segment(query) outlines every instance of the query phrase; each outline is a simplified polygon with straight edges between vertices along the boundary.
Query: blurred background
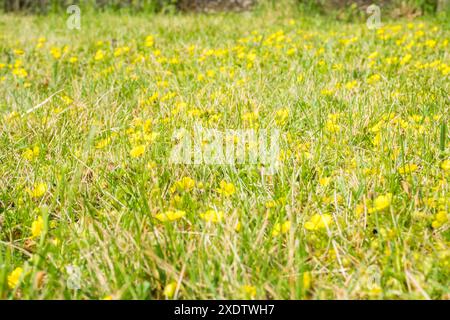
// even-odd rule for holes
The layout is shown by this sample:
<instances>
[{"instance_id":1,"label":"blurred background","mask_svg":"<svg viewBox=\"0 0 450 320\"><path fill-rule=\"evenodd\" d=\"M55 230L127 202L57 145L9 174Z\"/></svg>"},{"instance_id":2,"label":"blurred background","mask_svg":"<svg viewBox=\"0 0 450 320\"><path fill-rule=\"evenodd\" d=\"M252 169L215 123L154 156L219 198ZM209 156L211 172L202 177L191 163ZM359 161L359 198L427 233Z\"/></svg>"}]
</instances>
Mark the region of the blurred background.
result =
<instances>
[{"instance_id":1,"label":"blurred background","mask_svg":"<svg viewBox=\"0 0 450 320\"><path fill-rule=\"evenodd\" d=\"M335 14L337 18L342 19L354 18L355 14L373 3L385 9L393 18L405 16L414 17L429 14L442 13L449 14L450 0L284 0L179 0L58 0L0 0L0 7L4 12L35 13L43 14L64 11L70 4L76 4L86 10L112 10L134 12L149 12L153 13L162 12L193 11L207 12L212 11L233 11L250 10L262 5L267 6L278 6L285 1L288 6L293 4L306 11L312 11L321 14Z\"/></svg>"}]
</instances>

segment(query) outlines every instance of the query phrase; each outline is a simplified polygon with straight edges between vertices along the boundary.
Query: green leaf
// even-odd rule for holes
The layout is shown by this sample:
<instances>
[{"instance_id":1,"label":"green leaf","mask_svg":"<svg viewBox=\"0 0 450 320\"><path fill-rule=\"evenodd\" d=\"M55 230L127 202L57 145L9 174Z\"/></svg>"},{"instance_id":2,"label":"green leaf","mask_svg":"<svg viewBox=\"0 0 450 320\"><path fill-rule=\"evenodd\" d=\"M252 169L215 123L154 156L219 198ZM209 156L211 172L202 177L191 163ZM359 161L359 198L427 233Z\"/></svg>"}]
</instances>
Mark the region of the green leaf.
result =
<instances>
[{"instance_id":1,"label":"green leaf","mask_svg":"<svg viewBox=\"0 0 450 320\"><path fill-rule=\"evenodd\" d=\"M441 125L440 136L440 150L443 152L445 150L447 130L446 123L443 121Z\"/></svg>"}]
</instances>

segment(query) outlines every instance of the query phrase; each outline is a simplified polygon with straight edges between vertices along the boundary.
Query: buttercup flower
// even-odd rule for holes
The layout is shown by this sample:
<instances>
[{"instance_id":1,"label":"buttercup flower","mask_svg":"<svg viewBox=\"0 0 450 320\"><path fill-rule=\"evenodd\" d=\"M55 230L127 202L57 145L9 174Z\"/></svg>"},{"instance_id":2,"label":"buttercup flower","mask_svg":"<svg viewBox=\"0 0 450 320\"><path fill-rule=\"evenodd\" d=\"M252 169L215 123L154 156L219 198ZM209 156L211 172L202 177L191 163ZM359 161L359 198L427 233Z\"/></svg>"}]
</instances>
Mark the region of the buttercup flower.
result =
<instances>
[{"instance_id":1,"label":"buttercup flower","mask_svg":"<svg viewBox=\"0 0 450 320\"><path fill-rule=\"evenodd\" d=\"M163 213L157 214L155 217L162 222L179 220L180 219L186 215L186 212L181 210L170 211L170 210Z\"/></svg>"},{"instance_id":2,"label":"buttercup flower","mask_svg":"<svg viewBox=\"0 0 450 320\"><path fill-rule=\"evenodd\" d=\"M37 220L33 221L31 228L32 236L33 238L38 237L40 236L44 228L44 221L42 217L40 215Z\"/></svg>"},{"instance_id":3,"label":"buttercup flower","mask_svg":"<svg viewBox=\"0 0 450 320\"><path fill-rule=\"evenodd\" d=\"M218 211L214 210L210 209L212 210L208 210L205 212L200 214L200 217L204 220L208 222L212 222L214 223L221 222L222 218L223 220L223 215L224 215L222 211Z\"/></svg>"},{"instance_id":4,"label":"buttercup flower","mask_svg":"<svg viewBox=\"0 0 450 320\"><path fill-rule=\"evenodd\" d=\"M145 145L141 145L134 147L130 152L130 156L134 158L138 158L142 156L145 152L146 148Z\"/></svg>"},{"instance_id":5,"label":"buttercup flower","mask_svg":"<svg viewBox=\"0 0 450 320\"><path fill-rule=\"evenodd\" d=\"M195 180L189 177L183 177L183 178L176 182L170 191L175 192L176 190L188 192L192 190L195 186Z\"/></svg>"},{"instance_id":6,"label":"buttercup flower","mask_svg":"<svg viewBox=\"0 0 450 320\"><path fill-rule=\"evenodd\" d=\"M378 196L373 202L373 206L368 209L368 213L380 212L386 209L391 205L392 199L392 194L390 193L387 194Z\"/></svg>"},{"instance_id":7,"label":"buttercup flower","mask_svg":"<svg viewBox=\"0 0 450 320\"><path fill-rule=\"evenodd\" d=\"M414 172L417 171L418 167L416 164L408 164L404 166L398 168L398 172L401 174L409 174Z\"/></svg>"},{"instance_id":8,"label":"buttercup flower","mask_svg":"<svg viewBox=\"0 0 450 320\"><path fill-rule=\"evenodd\" d=\"M29 148L27 149L23 152L22 157L30 161L39 156L40 150L41 149L37 146L32 147L34 148Z\"/></svg>"},{"instance_id":9,"label":"buttercup flower","mask_svg":"<svg viewBox=\"0 0 450 320\"><path fill-rule=\"evenodd\" d=\"M47 185L44 183L36 183L33 189L27 189L27 190L29 194L32 198L39 198L41 197L46 193L47 189Z\"/></svg>"},{"instance_id":10,"label":"buttercup flower","mask_svg":"<svg viewBox=\"0 0 450 320\"><path fill-rule=\"evenodd\" d=\"M314 214L310 219L310 220L305 223L304 228L311 231L317 230L324 229L331 224L333 220L331 215L327 214Z\"/></svg>"},{"instance_id":11,"label":"buttercup flower","mask_svg":"<svg viewBox=\"0 0 450 320\"><path fill-rule=\"evenodd\" d=\"M450 171L450 159L446 160L444 160L441 164L441 168L445 171Z\"/></svg>"},{"instance_id":12,"label":"buttercup flower","mask_svg":"<svg viewBox=\"0 0 450 320\"><path fill-rule=\"evenodd\" d=\"M165 286L164 291L163 293L166 298L169 299L173 298L174 295L177 287L177 282L171 282Z\"/></svg>"},{"instance_id":13,"label":"buttercup flower","mask_svg":"<svg viewBox=\"0 0 450 320\"><path fill-rule=\"evenodd\" d=\"M242 291L245 298L250 299L254 299L256 296L256 287L249 285L243 285L241 288Z\"/></svg>"},{"instance_id":14,"label":"buttercup flower","mask_svg":"<svg viewBox=\"0 0 450 320\"><path fill-rule=\"evenodd\" d=\"M8 275L7 280L9 288L12 289L16 288L19 282L24 270L20 267L18 267L15 269Z\"/></svg>"},{"instance_id":15,"label":"buttercup flower","mask_svg":"<svg viewBox=\"0 0 450 320\"><path fill-rule=\"evenodd\" d=\"M285 234L288 233L291 227L291 221L286 221L282 223L276 223L272 231L272 236L277 236L281 234Z\"/></svg>"},{"instance_id":16,"label":"buttercup flower","mask_svg":"<svg viewBox=\"0 0 450 320\"><path fill-rule=\"evenodd\" d=\"M224 180L223 179L220 183L220 188L217 189L217 192L226 196L228 196L233 195L236 191L234 184L230 183L228 183Z\"/></svg>"}]
</instances>

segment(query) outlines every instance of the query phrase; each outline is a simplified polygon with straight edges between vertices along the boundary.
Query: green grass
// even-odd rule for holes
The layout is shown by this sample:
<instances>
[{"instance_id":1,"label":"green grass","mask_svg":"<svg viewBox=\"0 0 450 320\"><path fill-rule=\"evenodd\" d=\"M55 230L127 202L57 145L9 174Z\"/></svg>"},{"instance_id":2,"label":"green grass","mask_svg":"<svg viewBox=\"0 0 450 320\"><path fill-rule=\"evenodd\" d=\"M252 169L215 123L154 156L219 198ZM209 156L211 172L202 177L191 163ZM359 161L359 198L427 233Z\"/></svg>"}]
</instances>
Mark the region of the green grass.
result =
<instances>
[{"instance_id":1,"label":"green grass","mask_svg":"<svg viewBox=\"0 0 450 320\"><path fill-rule=\"evenodd\" d=\"M430 298L449 299L449 162L450 153L449 116L449 24L429 18L412 21L385 22L381 30L368 30L365 23L344 23L321 17L298 16L289 10L235 14L156 16L82 15L82 31L66 29L66 16L0 16L0 258L0 299L165 299L226 299L231 298L288 299ZM279 127L282 133L279 170L272 176L261 176L260 165L175 165L167 160L174 143L171 136L177 128L191 129L196 124L220 130ZM162 222L154 217L169 210L184 210L185 216L173 222ZM220 222L207 222L200 216L210 208L224 212ZM230 196L218 193L222 179L236 187ZM195 180L194 188L173 188L184 176ZM131 157L130 150L141 145L147 148L141 157ZM81 271L79 281L70 275L69 265ZM418 165L411 173L400 169L406 164ZM45 194L33 193L33 188L41 182ZM11 274L18 266L24 270L16 280ZM146 47L146 36L154 35L154 45ZM277 236L276 223L285 226ZM329 223L320 223L320 216L330 219ZM116 48L128 47L119 56ZM80 284L78 290L73 289L73 281Z\"/></svg>"}]
</instances>

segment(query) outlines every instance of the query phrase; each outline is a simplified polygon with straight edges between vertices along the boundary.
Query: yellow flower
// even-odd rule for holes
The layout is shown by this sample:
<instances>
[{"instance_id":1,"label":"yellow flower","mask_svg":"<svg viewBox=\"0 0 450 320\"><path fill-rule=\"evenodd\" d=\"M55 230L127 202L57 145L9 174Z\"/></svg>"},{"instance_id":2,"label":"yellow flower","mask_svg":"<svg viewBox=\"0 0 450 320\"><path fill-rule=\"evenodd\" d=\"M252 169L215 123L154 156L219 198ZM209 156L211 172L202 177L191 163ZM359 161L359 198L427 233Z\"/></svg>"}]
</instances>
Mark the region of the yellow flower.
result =
<instances>
[{"instance_id":1,"label":"yellow flower","mask_svg":"<svg viewBox=\"0 0 450 320\"><path fill-rule=\"evenodd\" d=\"M151 35L150 35L146 37L145 42L145 46L148 47L152 47L154 44L154 37Z\"/></svg>"},{"instance_id":2,"label":"yellow flower","mask_svg":"<svg viewBox=\"0 0 450 320\"><path fill-rule=\"evenodd\" d=\"M243 285L241 288L242 292L245 297L245 298L250 299L254 299L256 295L256 287L249 285Z\"/></svg>"},{"instance_id":3,"label":"yellow flower","mask_svg":"<svg viewBox=\"0 0 450 320\"><path fill-rule=\"evenodd\" d=\"M369 84L373 84L376 83L380 81L381 77L379 74L375 74L371 76L367 79L367 83Z\"/></svg>"},{"instance_id":4,"label":"yellow flower","mask_svg":"<svg viewBox=\"0 0 450 320\"><path fill-rule=\"evenodd\" d=\"M364 204L358 204L355 209L355 213L358 217L362 215L364 213L365 209Z\"/></svg>"},{"instance_id":5,"label":"yellow flower","mask_svg":"<svg viewBox=\"0 0 450 320\"><path fill-rule=\"evenodd\" d=\"M25 69L21 68L14 68L12 72L15 75L20 78L24 78L28 76L28 72Z\"/></svg>"},{"instance_id":6,"label":"yellow flower","mask_svg":"<svg viewBox=\"0 0 450 320\"><path fill-rule=\"evenodd\" d=\"M390 193L387 194L378 196L373 202L373 206L372 207L368 209L368 213L379 212L389 207L392 201L392 194Z\"/></svg>"},{"instance_id":7,"label":"yellow flower","mask_svg":"<svg viewBox=\"0 0 450 320\"><path fill-rule=\"evenodd\" d=\"M331 196L326 196L322 197L322 200L324 204L331 205L338 204L338 205L342 204L343 200L343 197L340 195L333 196L335 195Z\"/></svg>"},{"instance_id":8,"label":"yellow flower","mask_svg":"<svg viewBox=\"0 0 450 320\"><path fill-rule=\"evenodd\" d=\"M425 45L430 48L434 48L436 46L437 42L436 40L430 39L425 41Z\"/></svg>"},{"instance_id":9,"label":"yellow flower","mask_svg":"<svg viewBox=\"0 0 450 320\"><path fill-rule=\"evenodd\" d=\"M303 275L303 290L306 291L310 289L311 287L312 277L310 272L304 272Z\"/></svg>"},{"instance_id":10,"label":"yellow flower","mask_svg":"<svg viewBox=\"0 0 450 320\"><path fill-rule=\"evenodd\" d=\"M435 219L432 223L432 227L435 229L439 228L445 224L448 220L448 216L447 212L443 211L440 211L435 215Z\"/></svg>"},{"instance_id":11,"label":"yellow flower","mask_svg":"<svg viewBox=\"0 0 450 320\"><path fill-rule=\"evenodd\" d=\"M174 221L180 219L186 215L186 212L181 210L170 211L169 209L169 211L155 215L155 218L162 222L170 221Z\"/></svg>"},{"instance_id":12,"label":"yellow flower","mask_svg":"<svg viewBox=\"0 0 450 320\"><path fill-rule=\"evenodd\" d=\"M14 68L18 68L22 67L23 63L23 61L19 59L17 59L14 63Z\"/></svg>"},{"instance_id":13,"label":"yellow flower","mask_svg":"<svg viewBox=\"0 0 450 320\"><path fill-rule=\"evenodd\" d=\"M328 214L314 214L310 219L310 220L305 223L304 228L311 231L317 230L324 229L332 223L332 216Z\"/></svg>"},{"instance_id":14,"label":"yellow flower","mask_svg":"<svg viewBox=\"0 0 450 320\"><path fill-rule=\"evenodd\" d=\"M236 232L240 232L241 231L242 225L240 221L238 221L235 226L235 230Z\"/></svg>"},{"instance_id":15,"label":"yellow flower","mask_svg":"<svg viewBox=\"0 0 450 320\"><path fill-rule=\"evenodd\" d=\"M336 133L340 131L340 126L333 121L332 120L328 120L325 127L328 132L332 133Z\"/></svg>"},{"instance_id":16,"label":"yellow flower","mask_svg":"<svg viewBox=\"0 0 450 320\"><path fill-rule=\"evenodd\" d=\"M398 168L398 172L401 174L409 174L414 172L417 171L418 167L416 164L408 164Z\"/></svg>"},{"instance_id":17,"label":"yellow flower","mask_svg":"<svg viewBox=\"0 0 450 320\"><path fill-rule=\"evenodd\" d=\"M251 112L247 112L243 114L241 118L242 118L243 122L250 125L251 126L258 121L259 113L255 111Z\"/></svg>"},{"instance_id":18,"label":"yellow flower","mask_svg":"<svg viewBox=\"0 0 450 320\"><path fill-rule=\"evenodd\" d=\"M147 163L146 168L149 170L151 170L157 167L157 163L153 161L151 161Z\"/></svg>"},{"instance_id":19,"label":"yellow flower","mask_svg":"<svg viewBox=\"0 0 450 320\"><path fill-rule=\"evenodd\" d=\"M113 300L113 297L111 295L108 295L104 296L102 300Z\"/></svg>"},{"instance_id":20,"label":"yellow flower","mask_svg":"<svg viewBox=\"0 0 450 320\"><path fill-rule=\"evenodd\" d=\"M412 56L411 54L407 54L400 60L400 64L402 65L406 64L411 60Z\"/></svg>"},{"instance_id":21,"label":"yellow flower","mask_svg":"<svg viewBox=\"0 0 450 320\"><path fill-rule=\"evenodd\" d=\"M222 211L218 211L214 210L210 209L212 210L208 210L204 213L200 214L200 217L204 220L208 222L212 222L216 223L221 221L223 219L223 215L224 215Z\"/></svg>"},{"instance_id":22,"label":"yellow flower","mask_svg":"<svg viewBox=\"0 0 450 320\"><path fill-rule=\"evenodd\" d=\"M322 89L321 91L320 89L320 94L327 97L333 95L334 91L331 89Z\"/></svg>"},{"instance_id":23,"label":"yellow flower","mask_svg":"<svg viewBox=\"0 0 450 320\"><path fill-rule=\"evenodd\" d=\"M228 183L224 180L223 179L220 183L220 188L217 189L217 192L226 196L229 196L234 194L236 190L235 185L234 187L233 183Z\"/></svg>"},{"instance_id":24,"label":"yellow flower","mask_svg":"<svg viewBox=\"0 0 450 320\"><path fill-rule=\"evenodd\" d=\"M96 62L97 61L103 60L103 59L105 55L103 50L99 49L96 53L94 58Z\"/></svg>"},{"instance_id":25,"label":"yellow flower","mask_svg":"<svg viewBox=\"0 0 450 320\"><path fill-rule=\"evenodd\" d=\"M37 157L39 154L40 150L38 146L34 146L33 148L29 148L25 150L22 154L22 157L30 161Z\"/></svg>"},{"instance_id":26,"label":"yellow flower","mask_svg":"<svg viewBox=\"0 0 450 320\"><path fill-rule=\"evenodd\" d=\"M20 116L18 112L14 111L11 112L3 116L4 121L7 122L11 122L16 119Z\"/></svg>"},{"instance_id":27,"label":"yellow flower","mask_svg":"<svg viewBox=\"0 0 450 320\"><path fill-rule=\"evenodd\" d=\"M380 132L377 132L372 141L372 142L374 146L379 146L380 144L382 139L381 134Z\"/></svg>"},{"instance_id":28,"label":"yellow flower","mask_svg":"<svg viewBox=\"0 0 450 320\"><path fill-rule=\"evenodd\" d=\"M268 209L273 208L277 206L277 202L273 200L270 200L265 203L265 207Z\"/></svg>"},{"instance_id":29,"label":"yellow flower","mask_svg":"<svg viewBox=\"0 0 450 320\"><path fill-rule=\"evenodd\" d=\"M331 181L331 177L323 177L319 179L319 183L321 186L325 186L329 185L329 184Z\"/></svg>"},{"instance_id":30,"label":"yellow flower","mask_svg":"<svg viewBox=\"0 0 450 320\"><path fill-rule=\"evenodd\" d=\"M33 237L39 237L41 234L44 228L44 221L42 217L40 215L37 220L33 221L31 228L32 236Z\"/></svg>"},{"instance_id":31,"label":"yellow flower","mask_svg":"<svg viewBox=\"0 0 450 320\"><path fill-rule=\"evenodd\" d=\"M291 227L291 223L290 221L286 221L281 224L280 223L276 223L272 231L272 236L277 236L281 234L285 234L288 233Z\"/></svg>"},{"instance_id":32,"label":"yellow flower","mask_svg":"<svg viewBox=\"0 0 450 320\"><path fill-rule=\"evenodd\" d=\"M73 99L66 95L62 95L64 96L61 96L61 100L67 105L69 105L73 103Z\"/></svg>"},{"instance_id":33,"label":"yellow flower","mask_svg":"<svg viewBox=\"0 0 450 320\"><path fill-rule=\"evenodd\" d=\"M444 222L448 221L448 216L446 212L444 211L439 211L436 215L436 220L442 223L446 223Z\"/></svg>"},{"instance_id":34,"label":"yellow flower","mask_svg":"<svg viewBox=\"0 0 450 320\"><path fill-rule=\"evenodd\" d=\"M276 112L276 121L277 125L281 126L285 124L286 123L289 116L289 109L285 108L281 109Z\"/></svg>"},{"instance_id":35,"label":"yellow flower","mask_svg":"<svg viewBox=\"0 0 450 320\"><path fill-rule=\"evenodd\" d=\"M450 171L450 159L446 159L448 160L443 161L441 165L441 168L445 171Z\"/></svg>"},{"instance_id":36,"label":"yellow flower","mask_svg":"<svg viewBox=\"0 0 450 320\"><path fill-rule=\"evenodd\" d=\"M117 57L121 56L123 53L123 48L121 47L119 47L115 49L114 52L114 56Z\"/></svg>"},{"instance_id":37,"label":"yellow flower","mask_svg":"<svg viewBox=\"0 0 450 320\"><path fill-rule=\"evenodd\" d=\"M345 84L345 88L349 90L350 90L354 88L358 85L358 83L355 79L354 81L350 81Z\"/></svg>"},{"instance_id":38,"label":"yellow flower","mask_svg":"<svg viewBox=\"0 0 450 320\"><path fill-rule=\"evenodd\" d=\"M23 273L23 268L19 267L18 267L15 269L8 275L7 279L8 285L10 289L14 289L18 284Z\"/></svg>"},{"instance_id":39,"label":"yellow flower","mask_svg":"<svg viewBox=\"0 0 450 320\"><path fill-rule=\"evenodd\" d=\"M13 51L15 55L19 55L19 56L24 54L25 53L24 50L20 49L14 49Z\"/></svg>"},{"instance_id":40,"label":"yellow flower","mask_svg":"<svg viewBox=\"0 0 450 320\"><path fill-rule=\"evenodd\" d=\"M176 182L174 186L171 190L173 192L177 189L182 190L180 191L185 191L187 192L192 190L195 186L195 180L189 177L183 177L182 179Z\"/></svg>"},{"instance_id":41,"label":"yellow flower","mask_svg":"<svg viewBox=\"0 0 450 320\"><path fill-rule=\"evenodd\" d=\"M47 40L45 37L39 37L38 40L38 48L42 47Z\"/></svg>"},{"instance_id":42,"label":"yellow flower","mask_svg":"<svg viewBox=\"0 0 450 320\"><path fill-rule=\"evenodd\" d=\"M53 58L57 60L61 58L62 54L61 49L57 47L52 47L50 50L50 52L53 57Z\"/></svg>"},{"instance_id":43,"label":"yellow flower","mask_svg":"<svg viewBox=\"0 0 450 320\"><path fill-rule=\"evenodd\" d=\"M167 299L171 299L174 295L177 287L177 281L176 283L175 281L170 283L165 286L163 294Z\"/></svg>"},{"instance_id":44,"label":"yellow flower","mask_svg":"<svg viewBox=\"0 0 450 320\"><path fill-rule=\"evenodd\" d=\"M39 183L35 184L33 189L31 190L29 189L27 190L30 196L34 198L39 198L43 196L46 193L47 189L47 185L44 183Z\"/></svg>"},{"instance_id":45,"label":"yellow flower","mask_svg":"<svg viewBox=\"0 0 450 320\"><path fill-rule=\"evenodd\" d=\"M134 147L130 152L130 156L134 158L136 158L140 157L145 153L145 149L146 149L145 145L141 145Z\"/></svg>"},{"instance_id":46,"label":"yellow flower","mask_svg":"<svg viewBox=\"0 0 450 320\"><path fill-rule=\"evenodd\" d=\"M111 140L108 136L108 138L103 139L97 142L96 146L94 147L97 149L102 149L109 145L109 144L111 141Z\"/></svg>"}]
</instances>

